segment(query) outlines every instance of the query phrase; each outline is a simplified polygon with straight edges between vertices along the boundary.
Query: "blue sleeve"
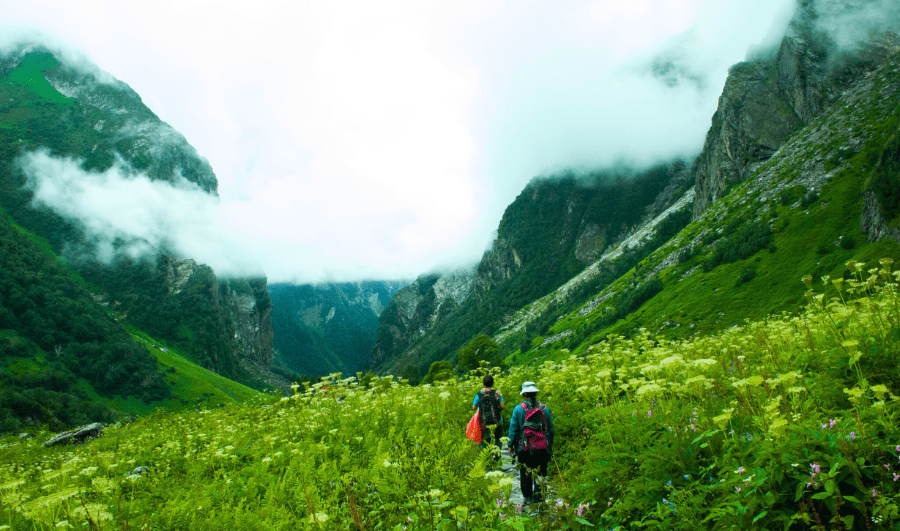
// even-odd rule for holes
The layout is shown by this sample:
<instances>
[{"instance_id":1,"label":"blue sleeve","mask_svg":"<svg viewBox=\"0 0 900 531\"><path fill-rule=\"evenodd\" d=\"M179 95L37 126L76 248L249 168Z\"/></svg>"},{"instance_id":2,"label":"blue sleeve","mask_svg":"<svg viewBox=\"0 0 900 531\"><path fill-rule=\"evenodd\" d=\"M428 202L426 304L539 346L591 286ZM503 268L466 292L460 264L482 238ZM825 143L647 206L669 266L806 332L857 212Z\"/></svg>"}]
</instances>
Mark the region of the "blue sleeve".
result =
<instances>
[{"instance_id":1,"label":"blue sleeve","mask_svg":"<svg viewBox=\"0 0 900 531\"><path fill-rule=\"evenodd\" d=\"M513 411L510 422L508 434L509 441L508 446L514 448L521 433L521 427L524 417L524 410L518 404Z\"/></svg>"},{"instance_id":2,"label":"blue sleeve","mask_svg":"<svg viewBox=\"0 0 900 531\"><path fill-rule=\"evenodd\" d=\"M480 401L480 396L477 392L473 401L473 406L477 407Z\"/></svg>"}]
</instances>

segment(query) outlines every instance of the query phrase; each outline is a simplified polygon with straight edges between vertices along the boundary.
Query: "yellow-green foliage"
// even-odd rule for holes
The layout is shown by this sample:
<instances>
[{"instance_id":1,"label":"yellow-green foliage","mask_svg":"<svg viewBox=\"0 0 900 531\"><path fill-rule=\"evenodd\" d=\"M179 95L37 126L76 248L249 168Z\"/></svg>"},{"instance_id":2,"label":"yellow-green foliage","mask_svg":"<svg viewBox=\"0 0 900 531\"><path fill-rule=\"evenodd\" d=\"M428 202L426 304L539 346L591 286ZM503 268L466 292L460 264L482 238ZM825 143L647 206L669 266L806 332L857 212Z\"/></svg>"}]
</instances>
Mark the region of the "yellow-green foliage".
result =
<instances>
[{"instance_id":1,"label":"yellow-green foliage","mask_svg":"<svg viewBox=\"0 0 900 531\"><path fill-rule=\"evenodd\" d=\"M108 426L101 438L76 447L43 449L40 444L48 434L26 442L10 438L0 444L0 525L15 529L606 529L889 529L900 520L897 503L900 436L897 428L900 301L890 259L867 271L851 262L849 279L824 279L826 293L809 292L807 312L738 326L716 336L684 341L658 341L646 332L630 339L610 338L581 355L496 375L510 411L522 380L535 380L554 415L558 441L549 481L556 496L531 517L508 505L510 481L486 471L489 456L463 437L472 398L480 386L480 371L419 388L385 377L362 389L355 378L327 380L288 397L182 414L159 413L126 425ZM139 465L149 469L145 474L127 475Z\"/></svg>"}]
</instances>

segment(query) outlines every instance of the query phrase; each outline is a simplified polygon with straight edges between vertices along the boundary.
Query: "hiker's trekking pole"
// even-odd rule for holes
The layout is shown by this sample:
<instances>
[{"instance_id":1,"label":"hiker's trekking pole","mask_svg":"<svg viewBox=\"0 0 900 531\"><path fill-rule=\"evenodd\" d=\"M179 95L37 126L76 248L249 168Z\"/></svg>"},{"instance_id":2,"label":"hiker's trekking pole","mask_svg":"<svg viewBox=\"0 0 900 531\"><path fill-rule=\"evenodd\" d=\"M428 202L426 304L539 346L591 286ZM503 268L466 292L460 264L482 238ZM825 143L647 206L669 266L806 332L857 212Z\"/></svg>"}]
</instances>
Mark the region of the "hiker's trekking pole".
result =
<instances>
[{"instance_id":1,"label":"hiker's trekking pole","mask_svg":"<svg viewBox=\"0 0 900 531\"><path fill-rule=\"evenodd\" d=\"M567 488L562 474L557 462L555 458L555 456L553 456L553 460L556 467L564 488Z\"/></svg>"}]
</instances>

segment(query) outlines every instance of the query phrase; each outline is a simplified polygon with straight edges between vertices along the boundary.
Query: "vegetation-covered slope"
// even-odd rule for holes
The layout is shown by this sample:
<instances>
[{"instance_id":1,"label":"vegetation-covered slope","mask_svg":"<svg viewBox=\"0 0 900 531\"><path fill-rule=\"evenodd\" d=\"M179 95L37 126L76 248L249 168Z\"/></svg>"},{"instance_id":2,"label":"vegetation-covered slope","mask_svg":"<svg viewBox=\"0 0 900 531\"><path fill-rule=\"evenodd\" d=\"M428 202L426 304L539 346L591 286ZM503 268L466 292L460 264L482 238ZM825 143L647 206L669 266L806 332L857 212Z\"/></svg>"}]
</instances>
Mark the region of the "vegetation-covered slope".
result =
<instances>
[{"instance_id":1,"label":"vegetation-covered slope","mask_svg":"<svg viewBox=\"0 0 900 531\"><path fill-rule=\"evenodd\" d=\"M272 322L274 334L275 360L298 374L320 376L336 372L353 374L366 368L374 341L380 315L395 293L404 286L405 282L363 282L298 286L283 284L268 285L268 291L273 305Z\"/></svg>"},{"instance_id":2,"label":"vegetation-covered slope","mask_svg":"<svg viewBox=\"0 0 900 531\"><path fill-rule=\"evenodd\" d=\"M384 315L372 359L382 371L407 374L409 364L422 370L433 359L454 360L460 348L478 334L490 334L510 363L526 362L537 357L556 356L561 348L581 352L610 333L631 334L643 327L673 338L716 332L748 319L759 319L774 312L798 310L805 290L795 279L810 271L814 278L836 274L847 260L900 255L896 169L900 154L900 78L899 39L894 33L871 34L869 41L842 48L817 25L820 10L842 10L846 7L826 0L801 2L781 45L731 69L702 151L680 182L694 187L641 188L639 175L631 192L623 181L620 193L597 196L610 199L587 216L616 216L625 221L619 231L593 232L598 250L581 264L570 254L588 233L584 222L573 232L568 218L580 220L583 189L562 181L532 183L508 209L498 231L498 244L481 262L477 274L491 282L475 282L461 309L418 312L440 300L419 281L420 298L409 297ZM611 228L601 220L595 226Z\"/></svg>"},{"instance_id":3,"label":"vegetation-covered slope","mask_svg":"<svg viewBox=\"0 0 900 531\"><path fill-rule=\"evenodd\" d=\"M646 332L593 345L585 354L496 374L498 386L512 405L521 381L534 380L554 415L557 441L542 503L521 507L509 504L511 480L486 471L491 451L481 453L463 436L472 396L481 386L480 372L416 388L385 377L365 389L353 378L319 383L290 397L208 411L155 415L108 428L100 439L72 448L41 448L47 433L26 442L9 436L0 443L0 520L12 529L52 528L285 529L359 530L366 529L732 529L892 529L900 520L898 401L896 392L900 317L897 275L889 261L849 264L847 279L808 293L809 308L801 315L739 325L721 334L671 342Z\"/></svg>"},{"instance_id":4,"label":"vegetation-covered slope","mask_svg":"<svg viewBox=\"0 0 900 531\"><path fill-rule=\"evenodd\" d=\"M186 182L196 186L199 193L215 194L217 182L210 166L182 136L156 117L130 88L95 67L63 63L60 55L40 46L25 44L0 52L0 205L17 224L48 242L48 250L61 257L61 263L77 270L96 299L115 309L120 319L179 349L193 361L219 373L261 388L268 385L272 350L271 307L264 279L219 280L211 269L163 248L150 249L140 258L126 252L114 257L103 256L94 235L87 233L79 220L62 216L47 207L35 204L21 157L38 152L59 160L73 160L83 172L104 172L115 166L131 177L145 177L155 181ZM106 251L131 245L123 234ZM107 365L87 362L84 369L101 370Z\"/></svg>"},{"instance_id":5,"label":"vegetation-covered slope","mask_svg":"<svg viewBox=\"0 0 900 531\"><path fill-rule=\"evenodd\" d=\"M67 269L45 253L13 224L5 213L0 212L0 353L0 432L13 432L28 424L45 425L55 429L95 420L111 420L115 414L100 403L92 403L92 391L109 398L115 395L130 396L147 403L168 398L172 395L157 370L156 360L129 336L128 332L97 304L83 285L78 283Z\"/></svg>"},{"instance_id":6,"label":"vegetation-covered slope","mask_svg":"<svg viewBox=\"0 0 900 531\"><path fill-rule=\"evenodd\" d=\"M625 168L578 177L571 175L534 179L506 210L499 226L497 239L474 272L423 276L396 296L382 316L372 355L373 367L399 374L407 365L424 372L432 361L451 359L462 346L478 334L493 334L505 324L516 310L557 288L598 258L601 251L614 241L623 237L649 213L663 210L677 194L690 186L688 167L679 161L636 173ZM612 281L643 257L629 253L620 260L618 268L603 277ZM686 209L662 230L669 238L689 221L691 215ZM660 245L666 239L656 239L652 245Z\"/></svg>"},{"instance_id":7,"label":"vegetation-covered slope","mask_svg":"<svg viewBox=\"0 0 900 531\"><path fill-rule=\"evenodd\" d=\"M586 304L579 301L546 334L560 339L555 348L583 349L608 333L630 332L642 327L670 337L707 333L775 312L794 311L802 301L806 287L795 280L806 271L815 279L841 276L848 259L869 260L877 256L900 257L900 248L887 220L895 218L883 205L893 201L883 188L877 193L872 186L890 173L900 115L900 56L895 55L807 126L793 134L789 142L745 181L659 250ZM649 295L639 308L632 306L633 294L643 292ZM543 354L537 348L528 356L547 354L552 346L544 344Z\"/></svg>"}]
</instances>

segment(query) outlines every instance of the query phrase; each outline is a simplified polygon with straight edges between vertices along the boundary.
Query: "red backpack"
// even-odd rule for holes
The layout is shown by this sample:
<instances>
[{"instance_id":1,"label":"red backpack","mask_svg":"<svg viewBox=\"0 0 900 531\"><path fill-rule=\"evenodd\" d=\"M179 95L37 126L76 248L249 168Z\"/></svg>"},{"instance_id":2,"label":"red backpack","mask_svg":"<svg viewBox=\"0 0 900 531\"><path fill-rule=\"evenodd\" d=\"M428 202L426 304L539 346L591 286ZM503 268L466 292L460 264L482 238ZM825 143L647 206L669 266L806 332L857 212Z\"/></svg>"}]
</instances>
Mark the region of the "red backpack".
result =
<instances>
[{"instance_id":1,"label":"red backpack","mask_svg":"<svg viewBox=\"0 0 900 531\"><path fill-rule=\"evenodd\" d=\"M539 402L536 408L530 409L527 402L523 402L521 405L525 411L525 420L523 425L524 437L522 443L522 450L532 452L536 450L544 450L548 449L548 444L546 436L547 426L546 420L543 409L544 405Z\"/></svg>"}]
</instances>

